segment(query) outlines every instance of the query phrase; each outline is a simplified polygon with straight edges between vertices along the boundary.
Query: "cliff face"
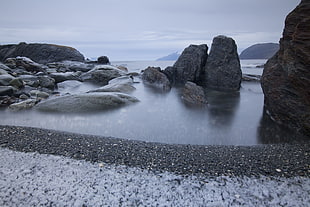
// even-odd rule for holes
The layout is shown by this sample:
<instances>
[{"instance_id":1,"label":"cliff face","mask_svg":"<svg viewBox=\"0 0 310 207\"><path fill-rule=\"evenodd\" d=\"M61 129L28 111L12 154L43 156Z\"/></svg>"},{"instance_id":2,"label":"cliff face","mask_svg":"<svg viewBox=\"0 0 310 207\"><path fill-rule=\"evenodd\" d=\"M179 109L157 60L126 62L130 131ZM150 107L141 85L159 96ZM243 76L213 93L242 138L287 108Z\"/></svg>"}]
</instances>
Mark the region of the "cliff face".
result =
<instances>
[{"instance_id":1,"label":"cliff face","mask_svg":"<svg viewBox=\"0 0 310 207\"><path fill-rule=\"evenodd\" d=\"M280 40L280 50L266 63L262 78L262 86L265 97L265 106L272 118L286 126L310 137L310 15L310 0L302 0L300 4L288 15L285 21L285 27L283 32L283 36Z\"/></svg>"},{"instance_id":2,"label":"cliff face","mask_svg":"<svg viewBox=\"0 0 310 207\"><path fill-rule=\"evenodd\" d=\"M27 57L38 63L45 64L51 62L56 62L65 60L69 60L82 62L84 61L84 57L80 52L75 49L70 47L57 45L47 44L33 44L19 43L21 44L4 45L0 45L0 61L4 62L8 58L14 58L18 56Z\"/></svg>"}]
</instances>

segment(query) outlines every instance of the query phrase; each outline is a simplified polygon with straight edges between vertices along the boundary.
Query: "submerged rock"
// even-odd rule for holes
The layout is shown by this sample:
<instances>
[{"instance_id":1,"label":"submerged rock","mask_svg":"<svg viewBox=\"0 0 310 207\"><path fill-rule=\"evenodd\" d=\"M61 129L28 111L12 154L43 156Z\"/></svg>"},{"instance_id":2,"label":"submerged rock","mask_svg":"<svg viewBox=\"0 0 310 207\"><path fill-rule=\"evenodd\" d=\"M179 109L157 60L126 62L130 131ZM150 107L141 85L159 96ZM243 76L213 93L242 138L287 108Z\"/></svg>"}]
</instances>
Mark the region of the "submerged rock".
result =
<instances>
[{"instance_id":1,"label":"submerged rock","mask_svg":"<svg viewBox=\"0 0 310 207\"><path fill-rule=\"evenodd\" d=\"M192 106L206 106L208 103L206 95L204 91L203 87L199 86L192 82L190 82L188 81L182 91L182 95L181 97L185 104Z\"/></svg>"},{"instance_id":2,"label":"submerged rock","mask_svg":"<svg viewBox=\"0 0 310 207\"><path fill-rule=\"evenodd\" d=\"M164 91L168 91L171 89L171 85L169 80L165 74L161 71L160 67L147 67L149 68L145 69L142 75L142 78L143 82L156 88Z\"/></svg>"},{"instance_id":3,"label":"submerged rock","mask_svg":"<svg viewBox=\"0 0 310 207\"><path fill-rule=\"evenodd\" d=\"M83 112L109 109L123 106L132 103L140 101L136 98L127 94L120 93L98 92L96 93L89 93L63 96L43 101L36 105L36 109L43 111L60 112Z\"/></svg>"},{"instance_id":4,"label":"submerged rock","mask_svg":"<svg viewBox=\"0 0 310 207\"><path fill-rule=\"evenodd\" d=\"M211 49L204 71L204 76L206 86L213 89L222 90L235 91L240 89L242 75L239 57L237 51L237 47L235 41L231 38L222 35L214 38Z\"/></svg>"},{"instance_id":5,"label":"submerged rock","mask_svg":"<svg viewBox=\"0 0 310 207\"><path fill-rule=\"evenodd\" d=\"M285 23L285 27L283 32L283 36L280 40L280 50L266 63L262 78L262 86L265 97L265 107L268 113L271 115L272 119L285 126L307 135L310 136L310 95L309 91L310 87L310 19L309 15L310 11L310 2L307 0L302 0L300 4L286 17Z\"/></svg>"},{"instance_id":6,"label":"submerged rock","mask_svg":"<svg viewBox=\"0 0 310 207\"><path fill-rule=\"evenodd\" d=\"M188 47L184 49L184 50L178 59L172 67L167 67L164 71L164 72L167 76L173 85L183 85L188 81L196 82L196 83L200 81L201 73L206 63L208 56L208 47L205 43L201 45L191 45Z\"/></svg>"}]
</instances>

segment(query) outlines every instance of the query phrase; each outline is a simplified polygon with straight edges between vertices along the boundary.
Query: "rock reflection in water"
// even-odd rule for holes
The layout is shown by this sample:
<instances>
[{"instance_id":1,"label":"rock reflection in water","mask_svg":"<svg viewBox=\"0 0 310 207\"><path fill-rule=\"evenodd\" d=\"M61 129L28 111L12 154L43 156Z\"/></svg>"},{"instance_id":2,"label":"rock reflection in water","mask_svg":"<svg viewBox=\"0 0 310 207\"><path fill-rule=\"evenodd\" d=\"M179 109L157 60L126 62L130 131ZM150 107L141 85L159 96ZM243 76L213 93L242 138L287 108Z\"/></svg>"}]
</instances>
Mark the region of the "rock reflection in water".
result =
<instances>
[{"instance_id":1,"label":"rock reflection in water","mask_svg":"<svg viewBox=\"0 0 310 207\"><path fill-rule=\"evenodd\" d=\"M240 93L238 92L225 92L213 90L207 90L206 92L209 105L208 108L210 121L212 126L223 128L227 128L231 126L235 116L236 110L238 109L240 101Z\"/></svg>"},{"instance_id":2,"label":"rock reflection in water","mask_svg":"<svg viewBox=\"0 0 310 207\"><path fill-rule=\"evenodd\" d=\"M257 130L258 131L257 135L258 143L263 144L271 144L286 143L290 143L306 141L310 139L310 137L307 137L289 129L289 128L283 126L274 122L266 112L264 108L261 120Z\"/></svg>"}]
</instances>

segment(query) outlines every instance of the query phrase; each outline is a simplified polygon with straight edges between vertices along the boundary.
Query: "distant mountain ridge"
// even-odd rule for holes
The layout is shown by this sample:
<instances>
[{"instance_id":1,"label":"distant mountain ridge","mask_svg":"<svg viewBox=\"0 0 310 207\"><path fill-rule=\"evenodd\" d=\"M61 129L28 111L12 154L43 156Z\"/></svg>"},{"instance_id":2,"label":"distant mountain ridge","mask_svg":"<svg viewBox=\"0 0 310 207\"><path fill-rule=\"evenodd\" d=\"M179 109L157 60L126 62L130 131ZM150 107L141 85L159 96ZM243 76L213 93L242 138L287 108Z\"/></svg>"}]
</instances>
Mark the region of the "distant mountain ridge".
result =
<instances>
[{"instance_id":1,"label":"distant mountain ridge","mask_svg":"<svg viewBox=\"0 0 310 207\"><path fill-rule=\"evenodd\" d=\"M249 47L242 51L239 57L241 58L239 59L268 59L272 57L279 49L279 44L277 43L259 43L261 44L256 44Z\"/></svg>"},{"instance_id":2,"label":"distant mountain ridge","mask_svg":"<svg viewBox=\"0 0 310 207\"><path fill-rule=\"evenodd\" d=\"M177 60L179 58L180 54L181 53L176 52L174 53L172 53L166 56L160 58L155 61L170 61Z\"/></svg>"}]
</instances>

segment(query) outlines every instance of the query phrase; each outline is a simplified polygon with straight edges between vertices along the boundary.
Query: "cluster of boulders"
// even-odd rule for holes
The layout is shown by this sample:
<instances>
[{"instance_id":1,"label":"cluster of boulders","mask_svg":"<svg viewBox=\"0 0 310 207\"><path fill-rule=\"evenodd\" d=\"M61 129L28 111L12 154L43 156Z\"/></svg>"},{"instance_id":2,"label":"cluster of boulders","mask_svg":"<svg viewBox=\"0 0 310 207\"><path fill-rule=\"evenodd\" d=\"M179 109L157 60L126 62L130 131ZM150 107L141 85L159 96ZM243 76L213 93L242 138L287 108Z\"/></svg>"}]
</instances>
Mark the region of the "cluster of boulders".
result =
<instances>
[{"instance_id":1,"label":"cluster of boulders","mask_svg":"<svg viewBox=\"0 0 310 207\"><path fill-rule=\"evenodd\" d=\"M132 78L125 67L119 67L110 65L109 59L105 56L99 57L97 61L88 62L67 60L58 62L50 62L43 64L34 61L28 57L22 57L19 56L6 58L0 65L0 106L9 108L13 110L19 110L31 108L35 106L38 110L66 112L77 112L101 109L106 109L119 106L138 101L135 97L128 94L134 90ZM72 80L74 84L84 82L90 82L96 85L98 89L83 93L77 94L59 94L58 87L65 83L72 84Z\"/></svg>"},{"instance_id":2,"label":"cluster of boulders","mask_svg":"<svg viewBox=\"0 0 310 207\"><path fill-rule=\"evenodd\" d=\"M285 23L285 27L283 32L283 36L280 40L280 50L270 59L269 59L265 66L262 78L262 86L265 97L265 109L272 119L288 128L292 129L310 137L310 15L310 1L306 0L302 0L300 4L286 17Z\"/></svg>"},{"instance_id":3,"label":"cluster of boulders","mask_svg":"<svg viewBox=\"0 0 310 207\"><path fill-rule=\"evenodd\" d=\"M239 57L237 51L237 47L234 40L232 38L220 35L214 38L211 49L210 54L208 54L208 47L206 44L198 45L191 45L184 50L173 66L169 66L164 71L159 68L154 68L150 67L145 70L142 76L142 78L145 82L165 91L169 90L173 86L182 87L183 91L181 96L185 103L192 105L197 105L202 106L207 104L207 98L204 92L204 88L208 88L225 91L238 91L240 88L242 75Z\"/></svg>"}]
</instances>

